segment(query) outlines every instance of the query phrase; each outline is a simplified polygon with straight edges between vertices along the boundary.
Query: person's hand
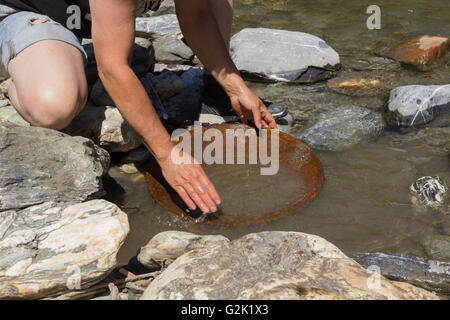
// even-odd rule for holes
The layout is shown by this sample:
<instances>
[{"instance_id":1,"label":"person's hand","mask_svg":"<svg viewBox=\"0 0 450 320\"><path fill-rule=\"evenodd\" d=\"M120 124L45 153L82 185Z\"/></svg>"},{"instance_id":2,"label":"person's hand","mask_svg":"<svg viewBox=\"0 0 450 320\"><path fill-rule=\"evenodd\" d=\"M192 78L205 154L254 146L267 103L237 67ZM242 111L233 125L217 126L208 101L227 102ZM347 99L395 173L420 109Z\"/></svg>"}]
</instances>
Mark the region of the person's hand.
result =
<instances>
[{"instance_id":1,"label":"person's hand","mask_svg":"<svg viewBox=\"0 0 450 320\"><path fill-rule=\"evenodd\" d=\"M253 122L258 129L264 128L269 128L276 129L277 127L276 123L271 113L269 112L264 104L250 89L246 88L237 94L233 93L229 94L230 100L233 108L240 118L243 124L247 124L247 120Z\"/></svg>"},{"instance_id":2,"label":"person's hand","mask_svg":"<svg viewBox=\"0 0 450 320\"><path fill-rule=\"evenodd\" d=\"M221 202L214 186L201 167L192 156L180 150L179 157L176 162L170 156L160 161L159 163L161 167L163 175L166 180L179 195L185 203L191 210L195 210L197 205L205 214L217 211L217 207Z\"/></svg>"}]
</instances>

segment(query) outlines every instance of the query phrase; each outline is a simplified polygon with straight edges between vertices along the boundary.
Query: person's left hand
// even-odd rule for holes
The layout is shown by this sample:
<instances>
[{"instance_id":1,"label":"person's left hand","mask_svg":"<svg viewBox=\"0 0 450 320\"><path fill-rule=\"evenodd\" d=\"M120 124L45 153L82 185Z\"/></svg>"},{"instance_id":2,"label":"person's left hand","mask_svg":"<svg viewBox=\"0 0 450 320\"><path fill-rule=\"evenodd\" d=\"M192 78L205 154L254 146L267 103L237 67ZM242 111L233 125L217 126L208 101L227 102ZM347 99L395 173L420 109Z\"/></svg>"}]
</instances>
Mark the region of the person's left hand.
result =
<instances>
[{"instance_id":1,"label":"person's left hand","mask_svg":"<svg viewBox=\"0 0 450 320\"><path fill-rule=\"evenodd\" d=\"M271 113L267 109L263 102L262 102L250 89L246 88L237 94L229 94L230 100L233 108L240 118L243 124L247 124L247 120L253 122L258 129L264 129L269 128L276 129L277 127L276 123Z\"/></svg>"}]
</instances>

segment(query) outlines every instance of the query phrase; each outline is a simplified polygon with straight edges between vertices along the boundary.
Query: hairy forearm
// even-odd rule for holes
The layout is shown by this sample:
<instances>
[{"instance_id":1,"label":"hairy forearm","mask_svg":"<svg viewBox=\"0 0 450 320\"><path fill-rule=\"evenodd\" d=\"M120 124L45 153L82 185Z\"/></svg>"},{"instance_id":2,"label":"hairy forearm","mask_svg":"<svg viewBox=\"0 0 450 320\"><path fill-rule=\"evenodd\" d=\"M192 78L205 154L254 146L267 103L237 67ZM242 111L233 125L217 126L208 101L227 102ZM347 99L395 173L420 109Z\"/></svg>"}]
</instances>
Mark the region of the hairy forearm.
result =
<instances>
[{"instance_id":1,"label":"hairy forearm","mask_svg":"<svg viewBox=\"0 0 450 320\"><path fill-rule=\"evenodd\" d=\"M141 136L144 143L152 152L159 161L169 157L171 143L169 135L159 119L144 88L129 66L124 65L122 66L114 66L114 68L99 68L99 74L103 84L125 119L135 130Z\"/></svg>"},{"instance_id":2,"label":"hairy forearm","mask_svg":"<svg viewBox=\"0 0 450 320\"><path fill-rule=\"evenodd\" d=\"M178 0L176 3L177 14L183 34L189 45L202 62L206 68L224 88L228 92L238 93L245 85L237 69L230 56L226 45L225 44L214 16L206 0Z\"/></svg>"}]
</instances>

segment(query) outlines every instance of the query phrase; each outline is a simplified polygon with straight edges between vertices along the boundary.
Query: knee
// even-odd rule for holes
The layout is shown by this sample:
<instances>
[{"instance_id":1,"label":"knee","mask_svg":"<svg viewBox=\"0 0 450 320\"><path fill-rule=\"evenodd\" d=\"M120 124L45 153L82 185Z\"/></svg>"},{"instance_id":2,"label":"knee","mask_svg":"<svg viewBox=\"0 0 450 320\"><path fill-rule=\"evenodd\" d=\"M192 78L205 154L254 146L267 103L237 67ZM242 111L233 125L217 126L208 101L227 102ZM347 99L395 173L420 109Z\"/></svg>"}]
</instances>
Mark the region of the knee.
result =
<instances>
[{"instance_id":1,"label":"knee","mask_svg":"<svg viewBox=\"0 0 450 320\"><path fill-rule=\"evenodd\" d=\"M72 120L85 105L87 100L87 88L72 88L69 90L59 90L54 88L44 87L39 87L35 92L29 100L28 100L26 108L29 114L32 125L51 129L60 130L66 128Z\"/></svg>"}]
</instances>

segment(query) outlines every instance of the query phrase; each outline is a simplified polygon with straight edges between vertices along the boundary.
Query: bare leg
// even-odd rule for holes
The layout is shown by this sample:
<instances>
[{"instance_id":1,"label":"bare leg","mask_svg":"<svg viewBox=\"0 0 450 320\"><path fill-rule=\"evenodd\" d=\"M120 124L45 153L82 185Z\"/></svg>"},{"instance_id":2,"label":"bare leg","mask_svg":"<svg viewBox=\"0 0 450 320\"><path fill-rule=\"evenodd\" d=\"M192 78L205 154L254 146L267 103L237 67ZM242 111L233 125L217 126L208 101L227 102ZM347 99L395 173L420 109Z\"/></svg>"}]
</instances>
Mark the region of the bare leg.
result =
<instances>
[{"instance_id":1,"label":"bare leg","mask_svg":"<svg viewBox=\"0 0 450 320\"><path fill-rule=\"evenodd\" d=\"M88 92L83 60L81 52L73 46L64 42L55 40L46 40L35 43L21 52L11 60L8 66L8 70L12 78L12 82L9 88L9 95L13 105L23 118L33 125L56 129L64 129L84 106L86 102Z\"/></svg>"}]
</instances>

